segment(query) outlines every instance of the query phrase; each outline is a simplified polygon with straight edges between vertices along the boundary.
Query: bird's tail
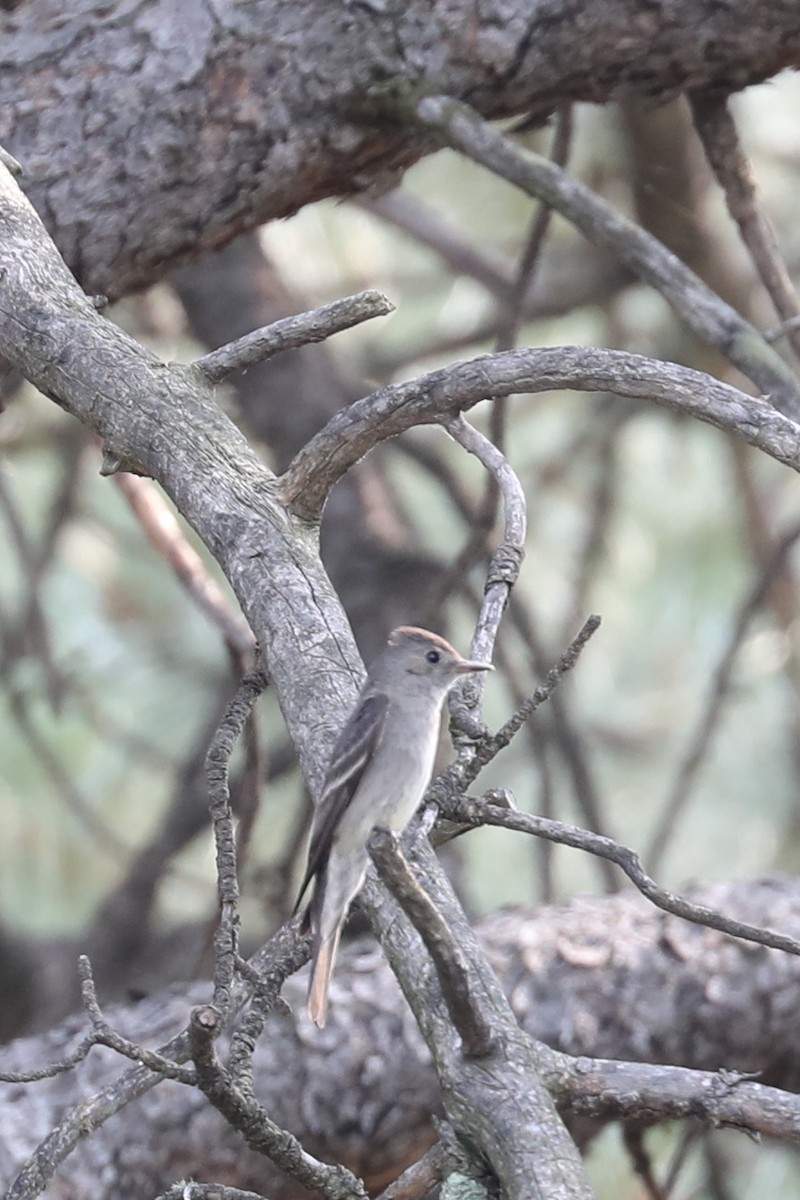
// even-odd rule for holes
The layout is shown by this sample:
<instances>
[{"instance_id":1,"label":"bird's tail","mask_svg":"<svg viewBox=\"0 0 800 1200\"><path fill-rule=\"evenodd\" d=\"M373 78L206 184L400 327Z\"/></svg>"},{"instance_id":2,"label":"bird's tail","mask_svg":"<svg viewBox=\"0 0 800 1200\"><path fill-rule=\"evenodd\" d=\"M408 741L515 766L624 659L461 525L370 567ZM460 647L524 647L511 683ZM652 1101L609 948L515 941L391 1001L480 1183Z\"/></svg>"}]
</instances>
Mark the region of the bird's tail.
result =
<instances>
[{"instance_id":1,"label":"bird's tail","mask_svg":"<svg viewBox=\"0 0 800 1200\"><path fill-rule=\"evenodd\" d=\"M316 943L314 948L312 968L308 992L307 1009L309 1017L320 1029L325 1026L327 1017L329 984L341 934L342 924L340 923L329 937Z\"/></svg>"}]
</instances>

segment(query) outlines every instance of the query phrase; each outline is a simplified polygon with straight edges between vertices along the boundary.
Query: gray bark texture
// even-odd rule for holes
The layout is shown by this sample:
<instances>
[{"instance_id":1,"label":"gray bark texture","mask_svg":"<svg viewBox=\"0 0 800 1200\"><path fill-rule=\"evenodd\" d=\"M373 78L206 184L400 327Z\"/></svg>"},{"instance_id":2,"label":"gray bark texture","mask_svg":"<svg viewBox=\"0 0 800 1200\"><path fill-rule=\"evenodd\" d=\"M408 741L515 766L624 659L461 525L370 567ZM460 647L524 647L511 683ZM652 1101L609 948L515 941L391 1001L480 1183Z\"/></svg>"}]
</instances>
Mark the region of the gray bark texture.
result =
<instances>
[{"instance_id":1,"label":"gray bark texture","mask_svg":"<svg viewBox=\"0 0 800 1200\"><path fill-rule=\"evenodd\" d=\"M65 267L7 170L0 166L0 242L4 248L0 297L0 351L40 389L102 436L106 471L129 470L156 478L203 539L224 570L261 647L288 728L310 787L316 792L343 714L354 704L363 671L347 621L319 560L317 526L291 514L282 504L273 477L218 407L199 370L162 363L97 314ZM544 1135L534 1143L519 1140L520 1153L513 1154L514 1127L505 1114L481 1109L478 1130L468 1120L473 1071L456 1069L452 1046L440 1048L448 1070L448 1110L456 1126L474 1133L509 1195L547 1200L568 1200L589 1195L577 1152L537 1077L539 1050L520 1035L509 1008L496 997L496 986L474 942L467 952L481 991L514 1055L504 1061L501 1050L492 1056L491 1073L508 1109L516 1096L520 1119L518 1139L535 1128ZM389 920L383 927L383 945L413 978L424 978L427 957L420 944L410 948L401 923ZM41 1167L37 1164L11 1194L16 1200L41 1194ZM441 870L435 860L427 865L428 879L441 886ZM464 919L450 896L444 905L448 920ZM535 1157L537 1170L521 1170L522 1163Z\"/></svg>"},{"instance_id":2,"label":"gray bark texture","mask_svg":"<svg viewBox=\"0 0 800 1200\"><path fill-rule=\"evenodd\" d=\"M325 0L115 0L78 0L66 8L55 0L29 0L11 13L0 13L0 143L25 165L25 189L86 290L116 297L160 278L168 267L222 245L238 233L327 196L383 189L434 144L429 137L411 135L406 124L374 115L375 91L404 84L466 99L487 117L523 114L538 122L566 100L606 101L631 97L658 102L692 90L734 91L796 63L800 54L800 10L794 0L755 5L748 0L668 0L656 5L637 0L532 0L489 0L478 7L466 0L422 0L333 4Z\"/></svg>"},{"instance_id":3,"label":"gray bark texture","mask_svg":"<svg viewBox=\"0 0 800 1200\"><path fill-rule=\"evenodd\" d=\"M84 288L116 297L161 278L165 271L318 198L384 187L436 142L400 116L403 96L442 92L471 102L481 114L540 120L566 100L667 99L681 91L728 93L798 61L800 12L794 0L767 6L685 0L584 2L489 0L477 10L463 0L328 3L324 0L117 0L80 0L66 12L52 0L31 0L0 16L0 143L23 162L25 189ZM798 965L794 958L737 943L656 913L639 898L575 903L526 922L501 914L487 925L488 961L431 853L422 849L414 862L464 950L478 1002L493 1021L497 1047L481 1061L467 1058L450 1028L445 997L418 938L383 893L369 886L365 904L414 1015L374 949L354 951L339 969L331 1028L313 1036L304 1018L275 1014L260 1045L256 1073L265 1109L321 1156L343 1160L377 1187L429 1144L439 1102L458 1133L486 1158L508 1200L559 1200L589 1196L578 1156L555 1111L553 1093L570 1109L568 1071L555 1083L559 1063L547 1048L704 1068L761 1069L782 1087L796 1085L795 1015ZM334 426L280 483L223 413L200 370L161 362L100 316L71 276L4 167L0 165L0 354L103 440L106 473L124 469L154 478L197 531L226 574L256 636L309 786L317 792L333 739L364 675L352 633L320 559L317 513L330 484L380 439L375 424L351 454ZM184 1174L279 1190L197 1091L162 1083L83 1142L84 1117L119 1066L111 1052L96 1050L77 1072L29 1086L10 1085L3 1100L0 1174L7 1181L60 1120L70 1124L68 1143L81 1147L62 1163L47 1195L143 1197ZM714 893L714 905L789 933L798 927L796 894L784 880ZM746 396L719 420L796 468L799 453L795 425ZM190 1006L208 995L177 990L115 1014L130 1036L157 1041L186 1024ZM6 1069L60 1055L79 1024L9 1048ZM445 421L485 394L506 394L487 373L473 398L458 385L432 420ZM10 1196L40 1195L41 1172L59 1160L56 1135ZM672 406L690 410L671 374L666 384ZM492 961L503 977L511 1008L494 978ZM277 458L281 466L298 447L287 443ZM299 984L291 980L286 992L296 1009ZM607 1086L605 1115L614 1110L613 1088ZM645 398L658 398L658 370ZM317 479L313 505L301 497Z\"/></svg>"},{"instance_id":4,"label":"gray bark texture","mask_svg":"<svg viewBox=\"0 0 800 1200\"><path fill-rule=\"evenodd\" d=\"M800 1086L800 1054L796 1034L796 1013L800 995L800 960L740 942L657 911L638 894L604 897L584 897L535 911L509 910L484 919L477 928L481 942L525 1031L569 1055L680 1065L698 1070L759 1072L762 1082L793 1090ZM305 980L295 977L283 988L292 1012L272 1016L255 1056L257 1094L275 1120L299 1135L309 1150L363 1174L371 1188L378 1188L435 1139L432 1117L441 1113L441 1100L430 1056L388 964L373 942L364 939L346 948L334 978L330 1027L319 1034L303 1015ZM83 1141L60 1170L47 1195L83 1200L96 1197L104 1179L113 1180L115 1200L141 1200L177 1177L224 1180L278 1197L299 1193L249 1150L196 1090L164 1082L116 1116L97 1134ZM0 1186L6 1187L21 1161L77 1101L88 1099L127 1068L123 1059L98 1047L76 1071L33 1085L0 1085ZM800 887L787 876L693 889L692 898L747 920L800 935ZM191 1006L207 999L207 986L193 985L155 995L134 1006L107 1011L111 1023L134 1040L155 1046L185 1025ZM30 1070L62 1056L87 1028L85 1018L74 1017L46 1036L18 1040L1 1053L0 1070ZM626 1099L637 1113L635 1081ZM583 1139L598 1128L579 1124Z\"/></svg>"}]
</instances>

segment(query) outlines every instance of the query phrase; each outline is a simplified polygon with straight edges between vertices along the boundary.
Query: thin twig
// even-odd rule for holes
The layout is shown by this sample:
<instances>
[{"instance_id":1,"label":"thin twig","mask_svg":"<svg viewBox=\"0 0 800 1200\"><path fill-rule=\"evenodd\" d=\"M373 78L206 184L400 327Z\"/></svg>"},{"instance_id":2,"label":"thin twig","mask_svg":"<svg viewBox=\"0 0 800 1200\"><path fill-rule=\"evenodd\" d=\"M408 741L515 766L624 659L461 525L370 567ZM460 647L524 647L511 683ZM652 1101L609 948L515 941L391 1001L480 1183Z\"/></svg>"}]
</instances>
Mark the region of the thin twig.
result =
<instances>
[{"instance_id":1,"label":"thin twig","mask_svg":"<svg viewBox=\"0 0 800 1200\"><path fill-rule=\"evenodd\" d=\"M78 972L80 977L82 1002L91 1024L90 1030L73 1050L61 1059L40 1068L26 1072L0 1072L0 1081L7 1083L29 1083L36 1082L68 1072L83 1061L94 1046L102 1045L137 1063L157 1073L160 1078L167 1078L190 1085L195 1083L194 1070L185 1067L162 1050L158 1051L147 1050L112 1029L104 1018L98 1000L90 962L87 956L81 954L78 961Z\"/></svg>"},{"instance_id":2,"label":"thin twig","mask_svg":"<svg viewBox=\"0 0 800 1200\"><path fill-rule=\"evenodd\" d=\"M491 792L484 799L463 798L451 792L436 796L436 804L445 820L473 828L490 825L523 832L569 846L606 859L620 868L642 894L659 908L693 923L706 926L740 939L800 956L800 941L774 931L734 920L704 905L696 904L659 886L644 869L640 858L633 850L607 837L562 822L550 820L491 802ZM504 799L510 794L505 790Z\"/></svg>"},{"instance_id":3,"label":"thin twig","mask_svg":"<svg viewBox=\"0 0 800 1200\"><path fill-rule=\"evenodd\" d=\"M9 707L20 732L32 750L37 764L57 788L60 800L103 850L121 862L127 862L132 849L93 806L89 799L78 789L73 776L40 729L34 718L27 697L12 686L7 690Z\"/></svg>"},{"instance_id":4,"label":"thin twig","mask_svg":"<svg viewBox=\"0 0 800 1200\"><path fill-rule=\"evenodd\" d=\"M326 1200L367 1200L367 1192L361 1180L344 1167L325 1164L305 1151L298 1139L272 1121L262 1105L239 1089L219 1061L215 1051L215 1040L222 1027L222 1014L211 1005L192 1010L189 1026L189 1039L199 1087L214 1106L243 1137L250 1148L267 1157L291 1177L303 1186L322 1193Z\"/></svg>"},{"instance_id":5,"label":"thin twig","mask_svg":"<svg viewBox=\"0 0 800 1200\"><path fill-rule=\"evenodd\" d=\"M607 414L599 441L595 448L596 472L591 491L586 503L588 514L582 538L582 545L578 553L578 568L570 600L570 609L563 633L564 637L587 609L587 597L607 539L609 525L613 516L620 474L617 461L617 445L621 429L631 416L629 405L617 401Z\"/></svg>"},{"instance_id":6,"label":"thin twig","mask_svg":"<svg viewBox=\"0 0 800 1200\"><path fill-rule=\"evenodd\" d=\"M220 908L219 924L215 938L214 1005L226 1016L230 1008L238 945L239 914L238 909L239 890L238 885L236 844L230 800L228 774L230 757L254 705L268 683L268 678L264 670L257 670L242 680L236 693L228 705L207 753L206 768L209 796L209 808L212 820L216 849L217 885Z\"/></svg>"},{"instance_id":7,"label":"thin twig","mask_svg":"<svg viewBox=\"0 0 800 1200\"><path fill-rule=\"evenodd\" d=\"M341 299L308 312L281 319L261 329L255 331L197 359L193 365L208 383L220 383L234 373L263 362L279 352L320 341L372 318L390 314L395 306L380 292L371 290Z\"/></svg>"},{"instance_id":8,"label":"thin twig","mask_svg":"<svg viewBox=\"0 0 800 1200\"><path fill-rule=\"evenodd\" d=\"M574 667L585 645L600 626L601 618L597 615L591 615L548 674L545 681L519 706L515 712L494 735L485 738L477 748L473 761L467 765L461 776L464 783L471 783L483 768L503 749L508 745L523 725L551 695L565 674Z\"/></svg>"},{"instance_id":9,"label":"thin twig","mask_svg":"<svg viewBox=\"0 0 800 1200\"><path fill-rule=\"evenodd\" d=\"M525 299L524 322L550 320L571 314L577 309L600 306L604 309L633 282L629 272L605 255L587 255L584 248L582 260L586 266L583 272L570 254L560 253L552 268ZM382 381L394 378L412 362L450 359L466 349L493 345L504 323L496 311L466 327L459 323L458 329L426 337L424 332L416 331L410 343L370 347L365 358L370 376ZM563 271L558 265L564 259Z\"/></svg>"},{"instance_id":10,"label":"thin twig","mask_svg":"<svg viewBox=\"0 0 800 1200\"><path fill-rule=\"evenodd\" d=\"M420 202L404 189L397 189L381 197L359 197L356 202L359 207L407 234L417 242L434 251L450 268L453 273L475 279L503 305L513 305L516 293L515 282L501 264L489 258L466 233L459 234L450 222L445 222L433 211Z\"/></svg>"},{"instance_id":11,"label":"thin twig","mask_svg":"<svg viewBox=\"0 0 800 1200\"><path fill-rule=\"evenodd\" d=\"M678 1143L675 1147L666 1168L664 1181L662 1186L666 1197L671 1195L677 1183L690 1151L700 1136L707 1136L707 1130L704 1135L695 1125L689 1125L683 1129Z\"/></svg>"},{"instance_id":12,"label":"thin twig","mask_svg":"<svg viewBox=\"0 0 800 1200\"><path fill-rule=\"evenodd\" d=\"M471 647L472 655L482 661L490 661L500 622L512 588L517 579L524 555L527 520L525 495L517 475L499 448L466 421L462 415L446 425L447 432L470 453L477 457L494 479L503 499L504 527L503 541L492 556L484 588L484 597ZM457 726L468 729L475 721L483 690L483 679L466 681L449 707Z\"/></svg>"},{"instance_id":13,"label":"thin twig","mask_svg":"<svg viewBox=\"0 0 800 1200\"><path fill-rule=\"evenodd\" d=\"M166 1078L190 1085L196 1084L195 1073L191 1068L187 1068L158 1051L147 1050L113 1030L104 1019L98 1000L90 962L87 956L80 955L78 962L82 1001L92 1025L93 1035L97 1043L107 1047Z\"/></svg>"},{"instance_id":14,"label":"thin twig","mask_svg":"<svg viewBox=\"0 0 800 1200\"><path fill-rule=\"evenodd\" d=\"M555 817L553 772L551 768L548 730L544 730L540 721L525 723L525 735L531 748L536 767L534 772L536 793L534 802L528 807L545 817ZM495 662L511 695L513 703L518 706L526 700L528 694L523 685L519 669L519 656L515 650L507 650L509 628L504 627L495 650ZM540 900L544 903L553 902L555 895L553 845L544 839L534 839L533 846L536 861Z\"/></svg>"},{"instance_id":15,"label":"thin twig","mask_svg":"<svg viewBox=\"0 0 800 1200\"><path fill-rule=\"evenodd\" d=\"M31 1200L40 1195L63 1161L75 1148L77 1144L118 1112L157 1085L164 1076L138 1064L113 1080L88 1099L69 1109L21 1167L12 1183L5 1200ZM276 997L287 976L301 968L310 958L309 939L299 937L296 928L285 925L252 958L249 965L260 973L262 993L271 988ZM156 1053L177 1064L185 1063L190 1057L188 1031L182 1031L160 1046ZM238 985L226 1024L230 1023L249 996L249 987Z\"/></svg>"},{"instance_id":16,"label":"thin twig","mask_svg":"<svg viewBox=\"0 0 800 1200\"><path fill-rule=\"evenodd\" d=\"M486 1058L496 1046L491 1026L478 1003L474 999L468 961L439 910L415 878L394 834L389 829L375 828L370 836L368 849L380 877L421 937L433 963L450 1016L462 1042L464 1053L473 1058Z\"/></svg>"},{"instance_id":17,"label":"thin twig","mask_svg":"<svg viewBox=\"0 0 800 1200\"><path fill-rule=\"evenodd\" d=\"M624 1124L622 1131L624 1145L632 1164L634 1172L640 1181L649 1200L667 1200L655 1177L651 1155L648 1151L645 1142L645 1130L639 1125Z\"/></svg>"},{"instance_id":18,"label":"thin twig","mask_svg":"<svg viewBox=\"0 0 800 1200\"><path fill-rule=\"evenodd\" d=\"M498 332L495 348L496 352L513 348L517 341L524 317L524 299L531 291L552 219L553 209L545 199L541 199L531 221L529 232L517 268L514 284L514 302L508 315ZM566 167L571 147L573 131L573 114L572 105L567 103L558 110L555 120L555 126L548 156L549 160L561 169Z\"/></svg>"},{"instance_id":19,"label":"thin twig","mask_svg":"<svg viewBox=\"0 0 800 1200\"><path fill-rule=\"evenodd\" d=\"M81 468L87 445L86 431L78 427L65 432L61 439L60 480L54 491L44 530L36 545L32 544L13 499L0 473L0 502L24 573L26 594L19 605L19 610L2 635L3 656L0 665L0 676L8 679L16 658L20 657L27 649L38 653L46 675L53 710L58 712L70 685L57 668L53 659L47 623L42 606L41 593L43 580L53 564L59 541L75 511L83 475Z\"/></svg>"}]
</instances>

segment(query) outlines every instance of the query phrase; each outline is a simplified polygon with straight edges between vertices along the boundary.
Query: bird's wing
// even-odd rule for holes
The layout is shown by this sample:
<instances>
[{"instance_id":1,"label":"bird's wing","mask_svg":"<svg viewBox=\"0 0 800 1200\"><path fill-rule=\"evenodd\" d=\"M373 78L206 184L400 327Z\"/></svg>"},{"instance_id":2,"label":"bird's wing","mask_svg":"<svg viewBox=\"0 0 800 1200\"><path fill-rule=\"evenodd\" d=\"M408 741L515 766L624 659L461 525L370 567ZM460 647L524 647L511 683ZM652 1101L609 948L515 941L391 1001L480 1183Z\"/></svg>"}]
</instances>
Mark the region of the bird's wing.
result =
<instances>
[{"instance_id":1,"label":"bird's wing","mask_svg":"<svg viewBox=\"0 0 800 1200\"><path fill-rule=\"evenodd\" d=\"M293 913L297 912L311 880L325 866L336 830L343 815L352 799L383 732L389 703L386 694L371 691L362 697L360 703L346 724L335 746L314 820L306 870Z\"/></svg>"}]
</instances>

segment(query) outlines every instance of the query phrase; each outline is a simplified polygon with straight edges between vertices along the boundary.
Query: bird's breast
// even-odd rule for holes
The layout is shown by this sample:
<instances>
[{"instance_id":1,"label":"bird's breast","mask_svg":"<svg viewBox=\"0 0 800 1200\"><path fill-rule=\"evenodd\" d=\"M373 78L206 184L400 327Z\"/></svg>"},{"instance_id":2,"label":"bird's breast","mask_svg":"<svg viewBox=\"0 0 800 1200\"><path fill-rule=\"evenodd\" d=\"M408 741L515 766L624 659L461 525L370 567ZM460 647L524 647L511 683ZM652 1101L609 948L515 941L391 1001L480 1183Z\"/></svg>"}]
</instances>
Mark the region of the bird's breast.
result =
<instances>
[{"instance_id":1,"label":"bird's breast","mask_svg":"<svg viewBox=\"0 0 800 1200\"><path fill-rule=\"evenodd\" d=\"M346 851L350 846L364 845L372 828L379 825L398 831L403 829L417 809L431 778L440 728L438 713L429 721L421 720L418 712L401 712L388 713L386 730L350 804L346 818L342 820L335 839L340 850Z\"/></svg>"}]
</instances>

